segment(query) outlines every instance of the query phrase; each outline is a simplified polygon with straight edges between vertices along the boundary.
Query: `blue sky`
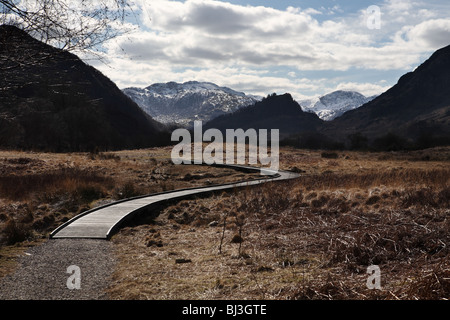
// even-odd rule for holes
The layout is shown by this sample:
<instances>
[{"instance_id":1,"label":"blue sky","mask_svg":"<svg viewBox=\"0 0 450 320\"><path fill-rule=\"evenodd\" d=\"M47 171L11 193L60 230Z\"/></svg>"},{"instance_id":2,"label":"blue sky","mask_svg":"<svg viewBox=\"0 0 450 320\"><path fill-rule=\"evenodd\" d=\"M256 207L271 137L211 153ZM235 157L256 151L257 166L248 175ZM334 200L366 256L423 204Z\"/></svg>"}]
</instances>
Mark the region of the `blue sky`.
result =
<instances>
[{"instance_id":1,"label":"blue sky","mask_svg":"<svg viewBox=\"0 0 450 320\"><path fill-rule=\"evenodd\" d=\"M325 94L335 90L355 90L367 95L380 94L395 84L401 75L416 68L436 50L450 44L450 2L445 0L439 1L380 0L376 1L346 1L238 0L221 1L213 0L187 0L183 1L167 0L134 0L134 16L127 20L127 27L134 30L107 43L103 51L105 64L94 61L90 62L117 83L120 88L133 86L144 87L157 82L175 81L180 82L194 80L212 82L251 94L263 95L289 92L297 99ZM379 13L367 9L375 5Z\"/></svg>"}]
</instances>

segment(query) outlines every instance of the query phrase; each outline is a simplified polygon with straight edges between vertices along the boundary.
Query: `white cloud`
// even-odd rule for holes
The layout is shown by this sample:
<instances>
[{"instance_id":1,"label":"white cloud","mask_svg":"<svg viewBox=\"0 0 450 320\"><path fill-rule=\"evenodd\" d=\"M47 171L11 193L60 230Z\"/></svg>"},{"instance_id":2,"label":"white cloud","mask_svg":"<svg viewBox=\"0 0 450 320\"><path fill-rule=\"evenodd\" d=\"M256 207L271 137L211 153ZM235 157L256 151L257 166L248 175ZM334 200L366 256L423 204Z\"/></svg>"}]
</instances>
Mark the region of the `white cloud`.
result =
<instances>
[{"instance_id":1,"label":"white cloud","mask_svg":"<svg viewBox=\"0 0 450 320\"><path fill-rule=\"evenodd\" d=\"M407 33L407 37L409 41L417 42L418 44L435 49L441 48L450 44L450 19L433 19L419 24L411 28Z\"/></svg>"},{"instance_id":2,"label":"white cloud","mask_svg":"<svg viewBox=\"0 0 450 320\"><path fill-rule=\"evenodd\" d=\"M385 9L390 11L391 13L396 14L403 12L406 12L410 10L414 7L414 1L408 0L387 0L384 5Z\"/></svg>"},{"instance_id":3,"label":"white cloud","mask_svg":"<svg viewBox=\"0 0 450 320\"><path fill-rule=\"evenodd\" d=\"M324 8L315 9L311 8L305 9L289 7L284 11L262 6L255 7L232 4L222 1L206 0L167 1L163 0L135 0L136 6L142 6L141 28L132 34L119 37L106 46L110 67L98 66L121 87L132 85L143 86L156 82L198 80L215 82L239 90L255 94L265 94L273 92L290 92L299 96L306 92L328 88L339 89L331 80L323 79L296 79L294 75L300 76L304 71L341 71L356 70L361 73L365 70L410 70L419 63L425 55L450 42L449 6L433 6L418 2L402 0L388 0L380 4L382 24L380 31L367 29L365 8L352 13L344 13L338 5L330 11ZM389 84L373 84L348 81L340 85L355 88L365 94L375 94L386 89ZM281 67L288 69L283 76L261 70L272 70Z\"/></svg>"},{"instance_id":4,"label":"white cloud","mask_svg":"<svg viewBox=\"0 0 450 320\"><path fill-rule=\"evenodd\" d=\"M367 97L375 95L378 95L384 92L390 88L390 86L383 85L374 83L363 83L347 82L345 83L341 83L336 86L333 91L338 90L351 91L355 91L359 92Z\"/></svg>"}]
</instances>

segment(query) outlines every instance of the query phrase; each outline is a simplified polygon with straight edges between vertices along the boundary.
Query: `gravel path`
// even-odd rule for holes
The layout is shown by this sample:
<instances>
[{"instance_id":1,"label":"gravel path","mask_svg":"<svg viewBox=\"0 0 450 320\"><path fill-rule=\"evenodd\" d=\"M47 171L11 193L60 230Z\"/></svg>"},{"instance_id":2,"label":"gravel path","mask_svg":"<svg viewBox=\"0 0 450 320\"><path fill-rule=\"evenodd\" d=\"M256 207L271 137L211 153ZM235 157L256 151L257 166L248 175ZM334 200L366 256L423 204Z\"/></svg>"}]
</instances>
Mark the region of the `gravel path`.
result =
<instances>
[{"instance_id":1,"label":"gravel path","mask_svg":"<svg viewBox=\"0 0 450 320\"><path fill-rule=\"evenodd\" d=\"M105 293L115 263L111 242L103 240L81 239L59 239L50 240L39 246L30 248L24 256L20 258L20 265L16 272L0 280L0 299L7 300L91 300L109 299ZM71 266L77 266L80 274L80 288L69 289L68 286L75 286L79 283L75 280L76 272L66 270Z\"/></svg>"}]
</instances>

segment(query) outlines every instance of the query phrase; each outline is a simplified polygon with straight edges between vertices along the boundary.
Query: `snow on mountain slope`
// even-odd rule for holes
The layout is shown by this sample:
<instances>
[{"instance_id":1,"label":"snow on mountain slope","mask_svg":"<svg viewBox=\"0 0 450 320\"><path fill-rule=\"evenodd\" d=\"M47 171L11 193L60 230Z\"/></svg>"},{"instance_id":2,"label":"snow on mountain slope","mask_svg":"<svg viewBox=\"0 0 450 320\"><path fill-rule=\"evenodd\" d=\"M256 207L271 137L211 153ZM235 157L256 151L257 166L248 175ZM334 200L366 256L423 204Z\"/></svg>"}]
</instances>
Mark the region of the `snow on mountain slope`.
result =
<instances>
[{"instance_id":1,"label":"snow on mountain slope","mask_svg":"<svg viewBox=\"0 0 450 320\"><path fill-rule=\"evenodd\" d=\"M355 109L374 99L377 96L366 97L358 92L350 91L336 91L320 97L316 97L311 99L300 100L299 103L304 111L316 113L322 120L330 121L340 116L350 110Z\"/></svg>"},{"instance_id":2,"label":"snow on mountain slope","mask_svg":"<svg viewBox=\"0 0 450 320\"><path fill-rule=\"evenodd\" d=\"M245 94L225 87L221 87L209 82L204 82L191 81L183 83L170 82L166 83L157 83L144 88L126 88L122 91L133 100L146 112L156 120L163 123L175 123L185 126L191 126L194 120L208 121L220 115L233 112L242 107L254 104L262 98Z\"/></svg>"}]
</instances>

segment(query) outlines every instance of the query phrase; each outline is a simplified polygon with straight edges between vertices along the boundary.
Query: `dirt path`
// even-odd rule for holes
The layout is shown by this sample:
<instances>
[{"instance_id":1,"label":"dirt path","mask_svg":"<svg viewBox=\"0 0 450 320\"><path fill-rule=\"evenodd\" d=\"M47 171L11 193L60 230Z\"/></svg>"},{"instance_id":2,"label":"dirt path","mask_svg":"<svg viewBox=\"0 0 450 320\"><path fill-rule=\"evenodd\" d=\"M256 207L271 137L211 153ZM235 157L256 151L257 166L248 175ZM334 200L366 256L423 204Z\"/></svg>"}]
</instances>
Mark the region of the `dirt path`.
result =
<instances>
[{"instance_id":1,"label":"dirt path","mask_svg":"<svg viewBox=\"0 0 450 320\"><path fill-rule=\"evenodd\" d=\"M20 260L20 264L15 272L0 280L0 299L7 300L93 300L107 299L105 291L109 283L109 278L113 271L115 262L112 250L112 243L104 240L78 239L59 239L57 240L50 240L39 246L30 248ZM74 287L78 284L76 277L79 269L80 288L69 289L67 285ZM67 269L71 266L75 266L69 274Z\"/></svg>"}]
</instances>

